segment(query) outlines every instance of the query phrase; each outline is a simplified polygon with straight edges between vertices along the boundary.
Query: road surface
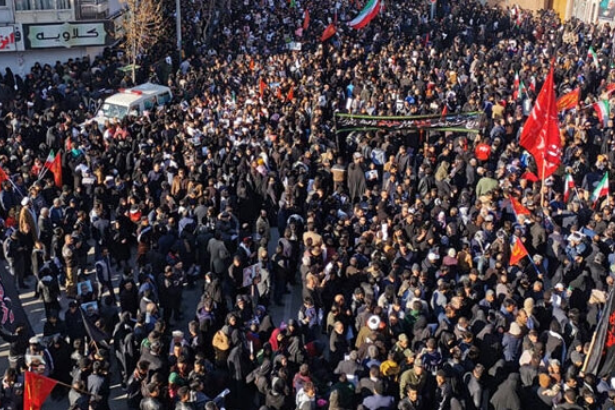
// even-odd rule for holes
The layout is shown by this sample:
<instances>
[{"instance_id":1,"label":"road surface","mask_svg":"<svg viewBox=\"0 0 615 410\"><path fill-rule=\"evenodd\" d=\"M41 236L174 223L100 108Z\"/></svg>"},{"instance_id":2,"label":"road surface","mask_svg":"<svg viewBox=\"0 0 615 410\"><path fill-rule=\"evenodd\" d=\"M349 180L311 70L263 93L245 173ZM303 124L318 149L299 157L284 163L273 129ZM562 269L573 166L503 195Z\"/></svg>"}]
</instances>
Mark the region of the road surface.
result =
<instances>
[{"instance_id":1,"label":"road surface","mask_svg":"<svg viewBox=\"0 0 615 410\"><path fill-rule=\"evenodd\" d=\"M31 276L26 281L30 289L20 294L22 305L36 334L42 335L45 319L44 307L40 299L34 299L34 290L35 280ZM271 310L272 318L276 327L282 321L286 321L291 317L295 318L301 303L301 286L297 284L292 293L284 296L284 305L279 307L272 303ZM203 280L199 280L193 289L186 287L183 294L182 303L182 309L185 319L172 328L181 330L188 334L188 322L194 318L194 313L202 293ZM120 384L119 375L115 360L111 359L111 384L110 409L115 410L127 410L125 394ZM54 400L49 396L42 410L66 410L68 406L68 400L65 396L60 400ZM0 368L3 372L8 366L8 344L3 342L0 346ZM278 238L278 231L273 227L271 233L272 237L269 245L270 256L274 253ZM63 297L60 302L64 313L68 305L68 300ZM113 282L117 288L120 278L120 274L114 274ZM6 269L6 263L1 263L0 269ZM132 263L136 260L133 254ZM93 253L90 257L93 262Z\"/></svg>"}]
</instances>

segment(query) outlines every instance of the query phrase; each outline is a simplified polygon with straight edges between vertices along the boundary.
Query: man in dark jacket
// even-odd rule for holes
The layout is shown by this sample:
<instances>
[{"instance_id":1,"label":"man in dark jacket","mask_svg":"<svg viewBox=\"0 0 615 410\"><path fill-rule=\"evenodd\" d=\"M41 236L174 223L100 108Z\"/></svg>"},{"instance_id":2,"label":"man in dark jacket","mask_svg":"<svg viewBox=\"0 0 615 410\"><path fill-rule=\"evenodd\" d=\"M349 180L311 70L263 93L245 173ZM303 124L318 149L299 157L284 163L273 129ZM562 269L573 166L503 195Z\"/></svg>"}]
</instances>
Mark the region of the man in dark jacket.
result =
<instances>
[{"instance_id":1,"label":"man in dark jacket","mask_svg":"<svg viewBox=\"0 0 615 410\"><path fill-rule=\"evenodd\" d=\"M332 363L337 363L343 360L344 356L347 352L349 347L348 342L346 339L344 325L340 320L334 323L334 328L330 336L330 359Z\"/></svg>"},{"instance_id":2,"label":"man in dark jacket","mask_svg":"<svg viewBox=\"0 0 615 410\"><path fill-rule=\"evenodd\" d=\"M182 279L174 270L172 266L167 266L163 274L160 275L158 288L160 293L160 301L163 308L163 319L169 324L172 314L174 321L180 321L182 316L180 311L182 290L183 286Z\"/></svg>"},{"instance_id":3,"label":"man in dark jacket","mask_svg":"<svg viewBox=\"0 0 615 410\"><path fill-rule=\"evenodd\" d=\"M160 393L160 389L156 383L150 383L147 388L148 397L141 400L140 407L139 405L140 410L163 410L164 408L163 404L159 399Z\"/></svg>"},{"instance_id":4,"label":"man in dark jacket","mask_svg":"<svg viewBox=\"0 0 615 410\"><path fill-rule=\"evenodd\" d=\"M136 368L130 376L127 383L127 404L130 409L138 409L143 397L142 391L147 387L146 384L148 377L149 367L150 363L146 360L142 360L137 363Z\"/></svg>"},{"instance_id":5,"label":"man in dark jacket","mask_svg":"<svg viewBox=\"0 0 615 410\"><path fill-rule=\"evenodd\" d=\"M9 363L11 368L16 369L22 366L26 351L29 347L27 327L22 324L18 324L16 327L14 332L12 333L2 326L0 326L0 338L9 343L10 343L9 350Z\"/></svg>"},{"instance_id":6,"label":"man in dark jacket","mask_svg":"<svg viewBox=\"0 0 615 410\"><path fill-rule=\"evenodd\" d=\"M93 363L92 370L92 374L87 379L88 391L93 395L97 396L98 405L97 409L109 410L109 406L108 401L110 393L109 377L107 371L107 365L105 362L97 361Z\"/></svg>"},{"instance_id":7,"label":"man in dark jacket","mask_svg":"<svg viewBox=\"0 0 615 410\"><path fill-rule=\"evenodd\" d=\"M65 322L67 330L67 334L69 337L71 345L76 339L81 339L85 337L85 327L83 322L83 318L79 309L78 301L74 301L69 302L69 309L65 313Z\"/></svg>"}]
</instances>

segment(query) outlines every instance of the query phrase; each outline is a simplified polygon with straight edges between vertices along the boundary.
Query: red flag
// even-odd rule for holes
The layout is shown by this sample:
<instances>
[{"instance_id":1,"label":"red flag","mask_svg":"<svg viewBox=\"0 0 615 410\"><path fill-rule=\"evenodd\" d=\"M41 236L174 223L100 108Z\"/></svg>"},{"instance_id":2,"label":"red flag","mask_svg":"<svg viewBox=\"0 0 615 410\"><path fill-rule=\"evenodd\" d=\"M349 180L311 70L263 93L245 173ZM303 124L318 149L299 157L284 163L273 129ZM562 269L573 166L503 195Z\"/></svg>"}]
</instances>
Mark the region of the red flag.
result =
<instances>
[{"instance_id":1,"label":"red flag","mask_svg":"<svg viewBox=\"0 0 615 410\"><path fill-rule=\"evenodd\" d=\"M249 67L251 71L254 71L255 67L255 63L253 59L252 58L249 64Z\"/></svg>"},{"instance_id":2,"label":"red flag","mask_svg":"<svg viewBox=\"0 0 615 410\"><path fill-rule=\"evenodd\" d=\"M53 161L50 165L47 166L50 171L54 174L54 178L56 186L61 188L62 186L62 168L60 154L58 151Z\"/></svg>"},{"instance_id":3,"label":"red flag","mask_svg":"<svg viewBox=\"0 0 615 410\"><path fill-rule=\"evenodd\" d=\"M520 139L520 145L529 151L534 157L537 167L537 173L539 178L543 180L554 173L561 163L562 151L561 141L559 130L557 107L555 97L553 76L554 76L553 64L551 68L530 115L525 124Z\"/></svg>"},{"instance_id":4,"label":"red flag","mask_svg":"<svg viewBox=\"0 0 615 410\"><path fill-rule=\"evenodd\" d=\"M294 98L294 89L292 85L291 86L287 96L287 101L291 102Z\"/></svg>"},{"instance_id":5,"label":"red flag","mask_svg":"<svg viewBox=\"0 0 615 410\"><path fill-rule=\"evenodd\" d=\"M448 106L446 103L443 108L441 113L441 117L443 117L447 116L448 112Z\"/></svg>"},{"instance_id":6,"label":"red flag","mask_svg":"<svg viewBox=\"0 0 615 410\"><path fill-rule=\"evenodd\" d=\"M536 182L539 180L538 178L533 172L529 171L525 171L521 176L520 179L525 179L531 182Z\"/></svg>"},{"instance_id":7,"label":"red flag","mask_svg":"<svg viewBox=\"0 0 615 410\"><path fill-rule=\"evenodd\" d=\"M609 93L613 93L611 92L615 91L615 83L611 83L606 86L606 92Z\"/></svg>"},{"instance_id":8,"label":"red flag","mask_svg":"<svg viewBox=\"0 0 615 410\"><path fill-rule=\"evenodd\" d=\"M5 181L8 180L9 180L9 176L6 173L1 167L0 169L0 183Z\"/></svg>"},{"instance_id":9,"label":"red flag","mask_svg":"<svg viewBox=\"0 0 615 410\"><path fill-rule=\"evenodd\" d=\"M324 42L333 36L336 32L336 28L334 23L330 23L324 31L321 37L321 42Z\"/></svg>"},{"instance_id":10,"label":"red flag","mask_svg":"<svg viewBox=\"0 0 615 410\"><path fill-rule=\"evenodd\" d=\"M23 401L23 406L24 410L40 410L43 404L57 383L56 380L45 377L32 372L26 371L25 378L25 385Z\"/></svg>"},{"instance_id":11,"label":"red flag","mask_svg":"<svg viewBox=\"0 0 615 410\"><path fill-rule=\"evenodd\" d=\"M509 199L511 202L511 206L517 218L521 215L530 215L531 213L528 209L519 202L519 200L509 195Z\"/></svg>"},{"instance_id":12,"label":"red flag","mask_svg":"<svg viewBox=\"0 0 615 410\"><path fill-rule=\"evenodd\" d=\"M260 97L262 98L264 95L265 90L267 86L265 82L264 82L262 78L260 78L259 83L259 89Z\"/></svg>"},{"instance_id":13,"label":"red flag","mask_svg":"<svg viewBox=\"0 0 615 410\"><path fill-rule=\"evenodd\" d=\"M516 264L525 257L529 255L526 249L521 240L522 239L517 239L514 244L511 248L511 253L509 265L511 266Z\"/></svg>"},{"instance_id":14,"label":"red flag","mask_svg":"<svg viewBox=\"0 0 615 410\"><path fill-rule=\"evenodd\" d=\"M576 89L564 95L557 99L557 111L560 112L564 110L568 110L577 107L578 103L579 103L580 89L578 86Z\"/></svg>"},{"instance_id":15,"label":"red flag","mask_svg":"<svg viewBox=\"0 0 615 410\"><path fill-rule=\"evenodd\" d=\"M304 13L303 29L303 30L307 30L309 26L310 20L310 16L309 11L307 8Z\"/></svg>"}]
</instances>

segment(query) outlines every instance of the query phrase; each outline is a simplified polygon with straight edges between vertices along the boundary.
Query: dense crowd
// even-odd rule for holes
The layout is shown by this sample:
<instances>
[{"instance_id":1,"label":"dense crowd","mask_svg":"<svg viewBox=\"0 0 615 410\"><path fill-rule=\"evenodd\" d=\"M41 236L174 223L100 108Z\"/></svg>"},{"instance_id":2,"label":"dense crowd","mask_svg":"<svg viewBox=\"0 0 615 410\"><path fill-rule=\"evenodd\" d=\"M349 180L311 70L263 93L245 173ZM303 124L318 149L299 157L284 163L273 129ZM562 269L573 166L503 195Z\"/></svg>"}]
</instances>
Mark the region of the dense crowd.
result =
<instances>
[{"instance_id":1,"label":"dense crowd","mask_svg":"<svg viewBox=\"0 0 615 410\"><path fill-rule=\"evenodd\" d=\"M54 399L68 394L71 410L108 409L112 379L122 384L128 409L228 410L389 409L615 409L615 383L610 374L586 374L582 369L596 326L615 278L615 196L590 199L591 192L615 163L613 123L602 124L589 104L609 97L607 86L615 81L614 28L573 21L562 23L554 13L490 8L473 1L439 0L434 20L425 1L387 2L378 17L360 32L344 26L364 4L358 2L269 1L226 3L207 48L199 42L204 17L196 2L184 4L184 61L154 60L171 53L172 45L163 41L142 57L139 79L167 84L173 91L174 103L140 116L109 122L101 129L88 121L87 103L104 89L131 86L131 79L118 70L126 62L111 49L99 57L35 67L24 79L7 70L0 80L0 167L9 175L0 192L0 213L5 233L3 252L18 289L34 288L47 314L42 336L29 337L27 325L1 329L0 336L10 343L9 362L0 387L2 409L21 409L25 370L37 372L73 386L55 388ZM562 167L542 185L531 156L518 144L518 136L553 61L558 96L580 87L581 107L561 114ZM401 116L482 111L480 132L376 131L335 134L334 113ZM288 304L295 287L302 287L300 310L279 324L271 319L271 307ZM196 312L183 312L180 305L185 287L203 288ZM50 150L62 155L63 187L43 166ZM531 256L511 266L511 242L521 240ZM565 174L570 174L576 187L567 202L563 198ZM323 43L319 38L329 23L337 22L337 34ZM517 217L511 207L512 196L531 212ZM184 330L177 327L184 317L193 318ZM515 89L515 73L526 88ZM598 59L587 56L591 45Z\"/></svg>"}]
</instances>

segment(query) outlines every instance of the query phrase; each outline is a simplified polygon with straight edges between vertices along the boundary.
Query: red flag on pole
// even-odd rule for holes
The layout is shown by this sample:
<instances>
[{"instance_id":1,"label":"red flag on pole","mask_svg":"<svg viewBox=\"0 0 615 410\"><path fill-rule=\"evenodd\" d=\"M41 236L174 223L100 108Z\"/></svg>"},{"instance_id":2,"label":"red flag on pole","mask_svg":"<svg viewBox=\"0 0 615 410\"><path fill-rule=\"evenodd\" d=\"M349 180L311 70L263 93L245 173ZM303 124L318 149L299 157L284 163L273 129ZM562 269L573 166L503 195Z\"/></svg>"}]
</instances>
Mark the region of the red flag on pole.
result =
<instances>
[{"instance_id":1,"label":"red flag on pole","mask_svg":"<svg viewBox=\"0 0 615 410\"><path fill-rule=\"evenodd\" d=\"M334 23L330 23L324 31L321 37L321 42L325 42L326 41L333 36L336 32L336 28Z\"/></svg>"},{"instance_id":2,"label":"red flag on pole","mask_svg":"<svg viewBox=\"0 0 615 410\"><path fill-rule=\"evenodd\" d=\"M579 103L580 89L578 86L576 89L568 93L561 96L557 101L557 111L560 112L564 110L569 110L577 107L578 103Z\"/></svg>"},{"instance_id":3,"label":"red flag on pole","mask_svg":"<svg viewBox=\"0 0 615 410\"><path fill-rule=\"evenodd\" d=\"M60 153L58 152L55 157L52 163L48 165L46 162L45 166L54 174L54 178L56 186L61 188L62 186L62 169Z\"/></svg>"},{"instance_id":4,"label":"red flag on pole","mask_svg":"<svg viewBox=\"0 0 615 410\"><path fill-rule=\"evenodd\" d=\"M509 196L511 203L512 208L517 218L521 215L530 215L531 213L528 209L519 202L519 200L511 196Z\"/></svg>"},{"instance_id":5,"label":"red flag on pole","mask_svg":"<svg viewBox=\"0 0 615 410\"><path fill-rule=\"evenodd\" d=\"M512 266L517 264L521 260L525 257L529 255L526 249L521 240L522 239L517 239L514 244L511 248L511 253L509 265Z\"/></svg>"},{"instance_id":6,"label":"red flag on pole","mask_svg":"<svg viewBox=\"0 0 615 410\"><path fill-rule=\"evenodd\" d=\"M266 84L261 77L259 81L259 89L260 97L262 98L264 95L265 90L267 86L266 85Z\"/></svg>"},{"instance_id":7,"label":"red flag on pole","mask_svg":"<svg viewBox=\"0 0 615 410\"><path fill-rule=\"evenodd\" d=\"M32 372L26 371L25 378L25 385L23 401L23 406L24 410L40 410L43 404L57 383L57 381L37 374Z\"/></svg>"},{"instance_id":8,"label":"red flag on pole","mask_svg":"<svg viewBox=\"0 0 615 410\"><path fill-rule=\"evenodd\" d=\"M0 169L0 183L5 181L8 180L9 180L9 176L6 173L1 167Z\"/></svg>"},{"instance_id":9,"label":"red flag on pole","mask_svg":"<svg viewBox=\"0 0 615 410\"><path fill-rule=\"evenodd\" d=\"M303 30L307 30L309 26L310 20L310 16L309 11L307 8L304 13L303 29Z\"/></svg>"},{"instance_id":10,"label":"red flag on pole","mask_svg":"<svg viewBox=\"0 0 615 410\"><path fill-rule=\"evenodd\" d=\"M529 151L534 157L537 167L537 173L539 178L543 180L554 173L561 163L562 151L561 140L559 132L558 115L554 89L554 75L553 64L551 68L530 115L525 124L520 139L520 145Z\"/></svg>"},{"instance_id":11,"label":"red flag on pole","mask_svg":"<svg viewBox=\"0 0 615 410\"><path fill-rule=\"evenodd\" d=\"M291 85L290 89L287 96L287 101L290 102L294 99L294 87Z\"/></svg>"}]
</instances>

